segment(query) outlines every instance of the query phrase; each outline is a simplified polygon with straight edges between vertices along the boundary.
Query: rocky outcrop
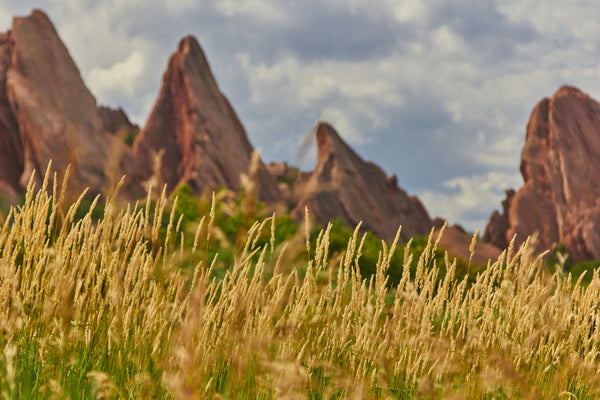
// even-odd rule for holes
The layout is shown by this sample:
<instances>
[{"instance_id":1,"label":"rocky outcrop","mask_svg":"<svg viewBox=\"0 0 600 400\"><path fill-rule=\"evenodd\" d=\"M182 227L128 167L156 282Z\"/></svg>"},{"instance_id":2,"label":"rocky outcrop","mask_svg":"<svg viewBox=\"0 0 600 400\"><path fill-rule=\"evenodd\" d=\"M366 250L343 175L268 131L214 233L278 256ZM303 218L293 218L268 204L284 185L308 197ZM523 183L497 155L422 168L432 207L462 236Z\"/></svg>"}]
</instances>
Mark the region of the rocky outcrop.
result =
<instances>
[{"instance_id":1,"label":"rocky outcrop","mask_svg":"<svg viewBox=\"0 0 600 400\"><path fill-rule=\"evenodd\" d=\"M129 119L127 115L122 108L114 109L107 106L98 106L98 114L102 122L103 129L112 134L118 134L123 131L132 132L139 131L140 127L136 124L133 124Z\"/></svg>"},{"instance_id":2,"label":"rocky outcrop","mask_svg":"<svg viewBox=\"0 0 600 400\"><path fill-rule=\"evenodd\" d=\"M127 200L144 196L143 182L153 175L154 154L164 150L160 175L170 191L181 183L187 183L198 193L221 186L238 191L241 173L251 174L250 162L253 149L232 107L219 90L201 48L193 37L186 37L180 42L178 50L171 58L159 97L143 131L138 135L139 127L131 123L123 110L100 106L85 85L75 64L48 17L41 10L34 10L30 16L14 18L12 29L6 34L0 35L0 191L13 201L22 193L34 170L43 172L51 159L59 177L71 166L70 192L77 193L89 186L90 195L108 192L123 174L128 176L127 182L121 192ZM281 198L274 178L259 161L256 172L258 198L275 203Z\"/></svg>"},{"instance_id":3,"label":"rocky outcrop","mask_svg":"<svg viewBox=\"0 0 600 400\"><path fill-rule=\"evenodd\" d=\"M493 243L500 248L504 249L508 247L507 232L510 228L510 224L508 218L508 211L512 200L515 194L514 189L507 189L505 192L506 197L502 202L502 213L495 211L491 214L489 222L484 230L483 240L489 243Z\"/></svg>"},{"instance_id":4,"label":"rocky outcrop","mask_svg":"<svg viewBox=\"0 0 600 400\"><path fill-rule=\"evenodd\" d=\"M41 10L34 10L29 16L14 18L12 28L7 35L10 60L6 72L6 93L11 114L16 122L19 141L12 137L14 154L18 159L11 173L21 189L27 184L34 170L43 172L51 159L60 177L71 164L71 178L68 186L72 192L79 192L88 186L91 195L108 192L124 173L129 176L129 185L123 190L130 197L141 195L141 186L135 187L137 168L132 152L123 142L106 130L94 97L86 87L76 66L49 19ZM18 171L18 179L14 175Z\"/></svg>"},{"instance_id":5,"label":"rocky outcrop","mask_svg":"<svg viewBox=\"0 0 600 400\"><path fill-rule=\"evenodd\" d=\"M402 225L401 239L404 241L415 235L428 234L433 223L424 207L416 197L410 196L397 186L397 178L393 176L389 177L375 164L365 161L352 150L329 124L322 122L316 128L318 155L316 168L305 182L295 185L295 191L300 200L293 212L293 216L300 217L304 214L305 205L309 208L310 214L316 217L319 222L324 224L333 218L339 217L353 227L362 220L364 229L371 231L383 239L393 239L399 226Z\"/></svg>"},{"instance_id":6,"label":"rocky outcrop","mask_svg":"<svg viewBox=\"0 0 600 400\"><path fill-rule=\"evenodd\" d=\"M474 247L472 257L470 248L473 236L465 232L463 228L458 225L453 225L444 229L442 236L439 239L439 246L445 250L451 255L468 261L470 259L472 264L480 266L485 266L489 261L494 262L500 257L501 250L497 247L484 241L477 241ZM438 239L441 229L437 228L433 236L434 240Z\"/></svg>"},{"instance_id":7,"label":"rocky outcrop","mask_svg":"<svg viewBox=\"0 0 600 400\"><path fill-rule=\"evenodd\" d=\"M12 113L6 91L6 86L7 74L10 63L10 49L9 38L7 34L0 34L0 194L13 203L18 200L19 194L22 190L19 183L20 177L23 171L23 152L17 122Z\"/></svg>"},{"instance_id":8,"label":"rocky outcrop","mask_svg":"<svg viewBox=\"0 0 600 400\"><path fill-rule=\"evenodd\" d=\"M321 122L317 127L318 161L314 172L303 172L284 163L274 163L267 167L256 158L245 131L229 102L220 91L201 48L193 37L184 38L170 59L158 98L143 130L136 136L138 127L130 122L124 111L97 105L94 97L86 87L76 66L47 16L37 9L30 16L14 19L12 30L0 37L0 193L15 203L34 171L44 171L50 159L60 177L71 164L70 192L76 194L88 186L92 195L107 192L124 173L128 176L128 185L121 191L128 200L144 196L143 182L158 176L171 190L184 183L189 185L196 194L214 190L221 186L236 191L240 189L243 174L255 179L258 198L269 203L284 201L296 216L303 216L305 205L322 224L338 216L351 226L363 220L363 228L385 239L392 239L401 224L403 242L414 235L427 234L434 223L419 200L400 189L395 176L389 177L375 164L362 160L339 136L331 126ZM158 174L154 174L155 156L160 153L162 157Z\"/></svg>"},{"instance_id":9,"label":"rocky outcrop","mask_svg":"<svg viewBox=\"0 0 600 400\"><path fill-rule=\"evenodd\" d=\"M180 41L177 52L171 56L158 98L146 124L134 143L134 151L148 171L152 170L155 155L162 149L163 153L161 163L160 177L170 190L182 183L187 183L197 194L205 189L213 190L221 186L237 191L240 187L240 174L248 171L253 149L242 126L229 102L219 89L203 52L195 38L189 36ZM276 202L280 197L276 182L261 161L257 171L258 187L258 198L268 202Z\"/></svg>"},{"instance_id":10,"label":"rocky outcrop","mask_svg":"<svg viewBox=\"0 0 600 400\"><path fill-rule=\"evenodd\" d=\"M516 234L516 244L522 243L529 235L538 232L538 251L552 249L558 242L563 241L574 260L600 259L600 104L575 88L564 85L549 99L543 99L534 109L527 127L526 141L521 158L521 171L525 184L512 197L507 199L503 214L493 214L486 229L487 239L502 247Z\"/></svg>"}]
</instances>

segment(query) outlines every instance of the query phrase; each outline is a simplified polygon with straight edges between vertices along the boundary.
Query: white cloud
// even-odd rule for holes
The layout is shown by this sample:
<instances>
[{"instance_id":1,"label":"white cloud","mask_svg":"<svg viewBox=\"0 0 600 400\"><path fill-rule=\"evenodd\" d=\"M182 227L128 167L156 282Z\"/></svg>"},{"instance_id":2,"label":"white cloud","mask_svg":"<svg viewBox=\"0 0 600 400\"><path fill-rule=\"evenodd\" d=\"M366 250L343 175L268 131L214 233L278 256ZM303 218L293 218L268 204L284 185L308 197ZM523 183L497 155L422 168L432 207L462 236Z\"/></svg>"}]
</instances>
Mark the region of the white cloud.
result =
<instances>
[{"instance_id":1,"label":"white cloud","mask_svg":"<svg viewBox=\"0 0 600 400\"><path fill-rule=\"evenodd\" d=\"M453 178L444 182L443 187L436 190L428 190L419 195L431 215L443 217L453 223L459 223L472 232L480 229L482 233L493 209L498 209L504 197L504 190L508 188L518 188L522 183L519 173L501 173L492 171L487 173Z\"/></svg>"},{"instance_id":2,"label":"white cloud","mask_svg":"<svg viewBox=\"0 0 600 400\"><path fill-rule=\"evenodd\" d=\"M91 70L89 74L89 84L93 91L101 95L113 92L122 92L132 97L135 95L142 78L144 77L145 67L145 56L139 51L134 51L125 59L115 63L107 68L96 67Z\"/></svg>"},{"instance_id":3,"label":"white cloud","mask_svg":"<svg viewBox=\"0 0 600 400\"><path fill-rule=\"evenodd\" d=\"M174 12L184 12L190 10L192 10L197 7L198 2L195 0L170 0L164 3L166 3L167 10ZM128 1L130 0L125 0Z\"/></svg>"},{"instance_id":4,"label":"white cloud","mask_svg":"<svg viewBox=\"0 0 600 400\"><path fill-rule=\"evenodd\" d=\"M216 9L226 16L230 17L239 16L256 19L257 20L272 23L283 23L289 18L282 10L282 5L278 2L266 0L221 0L216 3Z\"/></svg>"},{"instance_id":5,"label":"white cloud","mask_svg":"<svg viewBox=\"0 0 600 400\"><path fill-rule=\"evenodd\" d=\"M546 35L565 38L572 37L586 39L600 35L600 26L597 22L600 5L596 0L586 0L572 1L567 4L561 0L547 0L543 2L535 0L509 0L500 2L497 8L512 20L517 21L525 21L533 24L538 31Z\"/></svg>"},{"instance_id":6,"label":"white cloud","mask_svg":"<svg viewBox=\"0 0 600 400\"><path fill-rule=\"evenodd\" d=\"M355 127L351 120L351 116L343 110L328 107L324 109L319 118L319 120L325 121L331 124L345 141L352 143L359 143L363 141L365 137L361 137L361 133L356 130Z\"/></svg>"},{"instance_id":7,"label":"white cloud","mask_svg":"<svg viewBox=\"0 0 600 400\"><path fill-rule=\"evenodd\" d=\"M380 64L387 64L389 60L351 62L345 61L305 62L292 56L284 57L269 65L262 62L253 64L247 55L243 54L237 57L247 74L252 104L275 113L282 109L308 111L315 110L317 118L329 121L350 143L357 145L372 140L372 133L389 125L389 119L384 110L402 107L405 100L391 71L385 68L379 68ZM306 120L306 127L311 123Z\"/></svg>"},{"instance_id":8,"label":"white cloud","mask_svg":"<svg viewBox=\"0 0 600 400\"><path fill-rule=\"evenodd\" d=\"M10 12L3 8L0 8L0 31L3 32L9 29L11 25L13 14L12 16Z\"/></svg>"},{"instance_id":9,"label":"white cloud","mask_svg":"<svg viewBox=\"0 0 600 400\"><path fill-rule=\"evenodd\" d=\"M414 22L422 22L427 14L427 7L422 0L387 0L386 3L390 8L396 20L401 23Z\"/></svg>"},{"instance_id":10,"label":"white cloud","mask_svg":"<svg viewBox=\"0 0 600 400\"><path fill-rule=\"evenodd\" d=\"M432 41L438 54L448 54L448 55L465 53L466 47L464 42L448 25L443 25L433 31L431 35Z\"/></svg>"}]
</instances>

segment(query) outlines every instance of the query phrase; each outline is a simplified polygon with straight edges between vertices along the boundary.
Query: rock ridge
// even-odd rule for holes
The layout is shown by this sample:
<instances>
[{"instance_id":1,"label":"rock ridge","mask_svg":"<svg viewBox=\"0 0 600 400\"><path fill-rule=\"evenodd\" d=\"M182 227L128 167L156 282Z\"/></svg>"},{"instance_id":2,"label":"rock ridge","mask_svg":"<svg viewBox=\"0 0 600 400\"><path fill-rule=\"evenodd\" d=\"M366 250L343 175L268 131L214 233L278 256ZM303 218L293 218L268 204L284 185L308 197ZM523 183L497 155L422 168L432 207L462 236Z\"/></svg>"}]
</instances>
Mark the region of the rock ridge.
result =
<instances>
[{"instance_id":1,"label":"rock ridge","mask_svg":"<svg viewBox=\"0 0 600 400\"><path fill-rule=\"evenodd\" d=\"M326 122L319 122L315 129L318 155L316 167L308 178L304 178L302 184L294 190L300 199L292 214L298 217L303 215L305 206L322 224L338 216L352 227L362 221L364 229L372 231L378 236L385 239L393 239L399 226L402 225L401 239L404 241L415 235L428 234L434 224L425 208L417 198L409 195L397 186L397 177L387 176L384 171L372 162L365 161L345 143L334 128Z\"/></svg>"}]
</instances>

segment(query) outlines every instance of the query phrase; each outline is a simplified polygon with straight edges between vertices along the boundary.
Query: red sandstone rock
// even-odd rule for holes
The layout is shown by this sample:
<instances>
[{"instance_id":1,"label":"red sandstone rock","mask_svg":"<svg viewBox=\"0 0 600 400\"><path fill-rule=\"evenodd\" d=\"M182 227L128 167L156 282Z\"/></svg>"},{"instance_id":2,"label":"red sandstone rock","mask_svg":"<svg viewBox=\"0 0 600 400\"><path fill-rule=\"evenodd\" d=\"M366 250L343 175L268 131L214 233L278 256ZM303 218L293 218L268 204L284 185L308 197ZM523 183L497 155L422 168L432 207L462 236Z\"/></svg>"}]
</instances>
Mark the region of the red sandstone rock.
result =
<instances>
[{"instance_id":1,"label":"red sandstone rock","mask_svg":"<svg viewBox=\"0 0 600 400\"><path fill-rule=\"evenodd\" d=\"M23 170L23 152L17 123L12 113L6 91L6 85L7 73L10 62L10 47L7 34L0 34L0 189L0 194L6 197L13 203L17 201L22 189L19 184L19 180Z\"/></svg>"},{"instance_id":2,"label":"red sandstone rock","mask_svg":"<svg viewBox=\"0 0 600 400\"><path fill-rule=\"evenodd\" d=\"M471 256L470 251L470 247L472 240L472 236L468 234L458 225L451 225L445 229L439 242L439 246L447 251L450 255L461 258L468 261ZM489 243L477 241L474 250L473 255L470 262L475 265L483 266L487 265L488 261L495 262L498 258L501 252L499 248ZM438 228L434 233L434 239L438 238L441 229Z\"/></svg>"},{"instance_id":3,"label":"red sandstone rock","mask_svg":"<svg viewBox=\"0 0 600 400\"><path fill-rule=\"evenodd\" d=\"M98 106L98 113L103 125L104 130L112 134L118 134L124 130L128 131L139 131L140 129L138 125L132 123L122 108L115 109L105 106Z\"/></svg>"},{"instance_id":4,"label":"red sandstone rock","mask_svg":"<svg viewBox=\"0 0 600 400\"><path fill-rule=\"evenodd\" d=\"M371 231L383 239L393 239L399 226L402 225L401 239L404 241L415 235L428 234L433 223L424 207L417 198L409 195L397 186L396 176L389 177L375 164L363 160L343 141L335 130L328 123L320 122L316 129L318 152L318 161L315 169L305 183L296 186L296 192L303 192L300 200L292 214L300 218L304 213L304 207L308 206L310 213L321 223L325 224L337 216L353 227L362 220L364 229Z\"/></svg>"},{"instance_id":5,"label":"red sandstone rock","mask_svg":"<svg viewBox=\"0 0 600 400\"><path fill-rule=\"evenodd\" d=\"M229 102L219 89L203 52L195 38L189 36L180 41L177 51L170 59L159 96L145 126L134 143L134 150L147 171L151 170L154 154L164 149L161 168L161 178L170 191L182 183L187 183L197 194L207 189L213 190L221 186L237 191L240 187L240 174L248 171L253 149L242 126ZM281 198L274 177L270 175L261 161L258 171L258 198L268 202L275 202Z\"/></svg>"},{"instance_id":6,"label":"red sandstone rock","mask_svg":"<svg viewBox=\"0 0 600 400\"><path fill-rule=\"evenodd\" d=\"M135 188L136 165L131 150L120 140L106 131L99 113L95 98L86 87L76 66L49 19L42 11L34 10L30 16L14 18L12 29L9 33L10 63L7 73L6 89L12 113L17 122L22 148L22 173L19 180L21 187L27 184L34 169L44 172L49 161L53 160L53 168L61 175L71 163L70 190L76 193L89 186L91 195L111 190L110 186L118 181L123 173L128 175L130 184L125 190L132 197L142 194L141 187Z\"/></svg>"},{"instance_id":7,"label":"red sandstone rock","mask_svg":"<svg viewBox=\"0 0 600 400\"><path fill-rule=\"evenodd\" d=\"M500 225L497 216L491 219L486 231L504 232L504 237L495 240L495 245L504 246L516 233L516 243L520 244L531 234L538 231L538 251L552 249L559 241L563 241L575 261L587 259L600 259L600 104L576 88L565 86L557 91L552 98L542 100L535 108L528 123L526 140L521 159L521 170L525 183L509 202L503 218L508 221L508 227Z\"/></svg>"},{"instance_id":8,"label":"red sandstone rock","mask_svg":"<svg viewBox=\"0 0 600 400\"><path fill-rule=\"evenodd\" d=\"M504 249L508 247L508 242L506 236L506 234L510 226L508 218L508 210L515 193L514 189L509 189L505 191L506 197L502 202L503 211L500 214L498 211L494 211L490 217L490 221L484 230L483 240L489 243L493 243L500 248Z\"/></svg>"}]
</instances>

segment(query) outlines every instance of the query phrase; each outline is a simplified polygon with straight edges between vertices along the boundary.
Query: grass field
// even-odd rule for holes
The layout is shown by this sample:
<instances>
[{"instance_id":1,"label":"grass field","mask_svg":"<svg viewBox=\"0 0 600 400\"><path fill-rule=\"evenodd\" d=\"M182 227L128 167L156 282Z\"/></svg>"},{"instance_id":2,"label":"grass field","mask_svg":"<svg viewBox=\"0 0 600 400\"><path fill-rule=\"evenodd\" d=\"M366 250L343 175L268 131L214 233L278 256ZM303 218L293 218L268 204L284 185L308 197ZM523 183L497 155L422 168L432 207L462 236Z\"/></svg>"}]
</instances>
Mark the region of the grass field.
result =
<instances>
[{"instance_id":1,"label":"grass field","mask_svg":"<svg viewBox=\"0 0 600 400\"><path fill-rule=\"evenodd\" d=\"M585 285L559 273L549 274L540 258L533 258L530 245L509 249L476 275L458 274L456 260L436 257L436 243L429 239L416 261L410 247L382 243L376 269L370 277L362 277L360 266L365 237L354 231L343 252L330 253L331 224L317 235L311 234L308 223L284 240L278 238L275 216L256 219L237 239L238 246L227 246L225 263L210 249L226 240L216 223L217 198L208 212L189 224L174 212L177 200L149 194L147 203L122 207L109 200L100 216L93 209L78 216L78 203L67 204L57 189L36 191L31 185L22 206L4 216L0 234L0 388L3 398L97 398L388 399L501 399L508 398L549 399L592 399L600 396L600 279L597 273ZM405 269L393 284L388 283L391 259L400 252Z\"/></svg>"}]
</instances>

